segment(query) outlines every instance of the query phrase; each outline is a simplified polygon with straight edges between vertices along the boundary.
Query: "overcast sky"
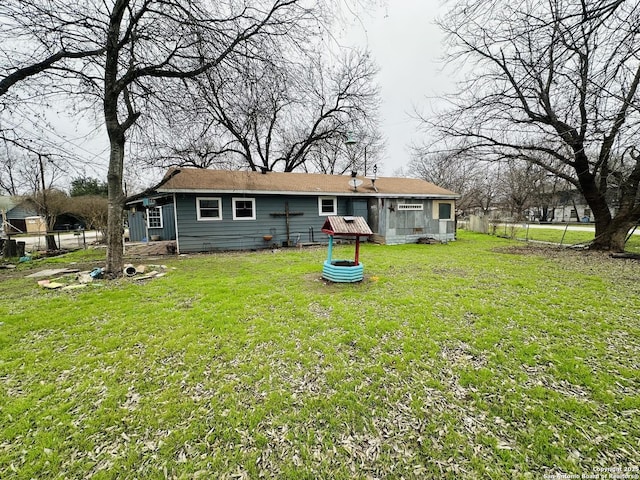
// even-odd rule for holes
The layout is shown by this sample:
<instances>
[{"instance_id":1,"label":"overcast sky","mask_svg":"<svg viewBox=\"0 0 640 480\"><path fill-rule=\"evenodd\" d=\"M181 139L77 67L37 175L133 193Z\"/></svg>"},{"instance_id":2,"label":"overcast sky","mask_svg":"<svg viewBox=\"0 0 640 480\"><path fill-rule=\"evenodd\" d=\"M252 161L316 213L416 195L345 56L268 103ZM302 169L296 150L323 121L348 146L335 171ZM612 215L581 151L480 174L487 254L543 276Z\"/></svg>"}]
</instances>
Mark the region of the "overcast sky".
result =
<instances>
[{"instance_id":1,"label":"overcast sky","mask_svg":"<svg viewBox=\"0 0 640 480\"><path fill-rule=\"evenodd\" d=\"M380 69L378 77L382 102L380 114L381 130L386 139L386 151L381 174L387 176L397 174L410 160L409 148L412 142L422 140L424 135L417 131L418 123L412 116L415 107L426 108L428 103L427 97L440 97L454 83L442 70L441 58L443 50L441 33L434 21L439 12L441 0L386 0L384 6L371 7L365 14L359 14L337 34L338 40L346 46L350 44L368 48ZM79 156L91 161L84 175L101 177L106 176L106 163L108 156L106 134L100 132L86 139L86 119L79 122L85 126L77 132L77 122L71 121L72 112L58 112L58 119L52 123L66 126L56 140L65 143L63 136L70 142L65 146L77 151Z\"/></svg>"},{"instance_id":2,"label":"overcast sky","mask_svg":"<svg viewBox=\"0 0 640 480\"><path fill-rule=\"evenodd\" d=\"M382 96L381 116L381 129L387 140L387 148L383 174L389 176L409 162L409 147L412 141L422 139L423 135L417 132L418 123L412 117L415 107L427 108L427 97L440 97L453 85L453 80L443 73L441 60L443 51L441 31L433 22L440 12L440 0L388 0L386 5L370 11L369 16L361 16L360 22L354 21L345 37L356 44L368 47L380 68L378 79Z\"/></svg>"}]
</instances>

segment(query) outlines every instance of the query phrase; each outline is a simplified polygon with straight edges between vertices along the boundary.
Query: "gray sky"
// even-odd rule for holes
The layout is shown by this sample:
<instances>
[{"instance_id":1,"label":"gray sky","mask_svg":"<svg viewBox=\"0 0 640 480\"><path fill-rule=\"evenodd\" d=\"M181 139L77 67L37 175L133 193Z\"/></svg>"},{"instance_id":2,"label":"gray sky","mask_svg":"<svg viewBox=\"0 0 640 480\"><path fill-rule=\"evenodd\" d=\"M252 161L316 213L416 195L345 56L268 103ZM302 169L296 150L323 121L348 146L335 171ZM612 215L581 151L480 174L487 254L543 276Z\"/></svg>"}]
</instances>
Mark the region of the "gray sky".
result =
<instances>
[{"instance_id":1,"label":"gray sky","mask_svg":"<svg viewBox=\"0 0 640 480\"><path fill-rule=\"evenodd\" d=\"M380 129L386 139L385 163L380 174L388 176L396 174L410 161L409 147L413 141L421 141L425 136L417 131L418 123L412 116L415 107L425 109L428 105L428 97L440 97L454 82L441 72L442 36L438 27L433 24L440 7L441 0L386 0L383 6L372 7L352 20L336 35L341 43L347 46L367 47L380 68L378 79L382 101L380 115ZM86 138L86 119L80 120L80 134L76 129L77 121L70 120L74 114L63 112L58 112L50 119L60 133L55 140L74 151L80 156L91 161L84 174L88 176L102 178L106 177L106 163L108 159L107 140L103 128Z\"/></svg>"},{"instance_id":2,"label":"gray sky","mask_svg":"<svg viewBox=\"0 0 640 480\"><path fill-rule=\"evenodd\" d=\"M369 17L361 17L361 23L354 21L349 32L345 32L346 37L356 45L367 46L380 68L378 79L381 91L381 130L388 141L383 175L391 175L409 162L409 146L413 140L420 140L425 137L417 131L418 122L411 118L415 107L426 108L429 102L426 97L440 97L453 85L453 80L442 71L441 57L443 52L442 35L434 20L439 13L440 0L388 0L387 5L370 12Z\"/></svg>"}]
</instances>

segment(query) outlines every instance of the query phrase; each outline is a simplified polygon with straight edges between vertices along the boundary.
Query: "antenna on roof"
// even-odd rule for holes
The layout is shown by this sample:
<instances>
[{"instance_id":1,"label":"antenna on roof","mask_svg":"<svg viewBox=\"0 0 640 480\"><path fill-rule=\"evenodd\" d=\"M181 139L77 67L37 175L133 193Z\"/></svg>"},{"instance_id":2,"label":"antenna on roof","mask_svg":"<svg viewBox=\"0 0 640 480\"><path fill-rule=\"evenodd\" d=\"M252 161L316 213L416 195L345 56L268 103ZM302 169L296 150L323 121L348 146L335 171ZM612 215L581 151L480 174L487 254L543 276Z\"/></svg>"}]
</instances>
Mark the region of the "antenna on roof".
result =
<instances>
[{"instance_id":1,"label":"antenna on roof","mask_svg":"<svg viewBox=\"0 0 640 480\"><path fill-rule=\"evenodd\" d=\"M371 177L366 177L369 178L371 181L371 185L373 189L377 192L379 191L375 185L376 179L377 181L377 165L374 165L373 168L373 176Z\"/></svg>"}]
</instances>

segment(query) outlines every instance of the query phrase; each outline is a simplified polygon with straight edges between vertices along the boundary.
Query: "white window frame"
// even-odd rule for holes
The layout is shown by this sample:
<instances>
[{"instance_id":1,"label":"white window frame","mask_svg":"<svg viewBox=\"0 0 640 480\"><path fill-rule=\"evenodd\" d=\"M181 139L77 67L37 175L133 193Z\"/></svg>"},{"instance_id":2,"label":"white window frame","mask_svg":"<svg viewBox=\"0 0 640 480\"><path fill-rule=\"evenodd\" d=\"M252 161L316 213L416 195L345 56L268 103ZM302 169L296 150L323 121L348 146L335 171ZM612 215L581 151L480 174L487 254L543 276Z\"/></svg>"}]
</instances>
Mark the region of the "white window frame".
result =
<instances>
[{"instance_id":1,"label":"white window frame","mask_svg":"<svg viewBox=\"0 0 640 480\"><path fill-rule=\"evenodd\" d=\"M222 214L222 197L196 197L197 221L219 221L223 219ZM202 210L200 202L204 200L207 201L218 201L218 211L219 213L217 217L202 216ZM210 210L210 208L204 208L204 210Z\"/></svg>"},{"instance_id":2,"label":"white window frame","mask_svg":"<svg viewBox=\"0 0 640 480\"><path fill-rule=\"evenodd\" d=\"M333 196L321 196L323 197L318 197L318 212L319 216L333 216L337 215L337 197ZM333 205L333 210L330 212L323 212L322 206L323 202L323 200L331 200Z\"/></svg>"},{"instance_id":3,"label":"white window frame","mask_svg":"<svg viewBox=\"0 0 640 480\"><path fill-rule=\"evenodd\" d=\"M239 220L237 221L248 220L256 220L256 203L255 198L235 197L232 200L232 210L233 220ZM236 205L240 200L244 202L248 201L252 203L252 217L236 217Z\"/></svg>"},{"instance_id":4,"label":"white window frame","mask_svg":"<svg viewBox=\"0 0 640 480\"><path fill-rule=\"evenodd\" d=\"M154 207L148 207L146 214L146 220L147 228L152 229L162 229L163 227L163 220L162 207L160 206L156 206ZM151 226L150 221L151 217L150 212L153 210L157 210L159 215L158 217L153 217L155 218L159 218L159 221L160 225L158 226Z\"/></svg>"},{"instance_id":5,"label":"white window frame","mask_svg":"<svg viewBox=\"0 0 640 480\"><path fill-rule=\"evenodd\" d=\"M396 208L400 211L423 211L424 207L424 205L420 203L421 204L418 204L399 203Z\"/></svg>"},{"instance_id":6,"label":"white window frame","mask_svg":"<svg viewBox=\"0 0 640 480\"><path fill-rule=\"evenodd\" d=\"M450 201L436 201L435 203L434 201L434 206L433 215L434 219L445 220L453 220L454 212L454 202ZM446 204L450 205L450 217L448 218L440 218L439 216L440 212L439 209L441 204Z\"/></svg>"}]
</instances>

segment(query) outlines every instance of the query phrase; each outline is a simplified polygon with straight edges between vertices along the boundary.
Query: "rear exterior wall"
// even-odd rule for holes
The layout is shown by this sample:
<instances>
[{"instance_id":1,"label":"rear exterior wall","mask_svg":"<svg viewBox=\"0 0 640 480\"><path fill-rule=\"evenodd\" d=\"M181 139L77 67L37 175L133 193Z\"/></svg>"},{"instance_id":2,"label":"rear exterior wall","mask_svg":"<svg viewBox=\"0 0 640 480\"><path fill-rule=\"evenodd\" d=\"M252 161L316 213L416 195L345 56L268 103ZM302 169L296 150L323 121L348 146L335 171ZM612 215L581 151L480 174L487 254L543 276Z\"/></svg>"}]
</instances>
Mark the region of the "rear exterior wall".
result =
<instances>
[{"instance_id":1,"label":"rear exterior wall","mask_svg":"<svg viewBox=\"0 0 640 480\"><path fill-rule=\"evenodd\" d=\"M210 194L182 194L176 193L175 198L177 213L178 245L180 253L193 252L203 252L219 250L250 250L281 246L288 242L291 246L299 243L318 242L326 243L329 237L320 231L326 216L319 213L318 196L289 196ZM198 220L196 198L219 198L222 204L222 218L215 220ZM241 199L255 199L255 219L233 219L232 198ZM352 215L352 201L344 197L336 197L337 215ZM289 209L289 239L287 235L286 219L284 215L286 202ZM272 237L266 241L265 236Z\"/></svg>"}]
</instances>

